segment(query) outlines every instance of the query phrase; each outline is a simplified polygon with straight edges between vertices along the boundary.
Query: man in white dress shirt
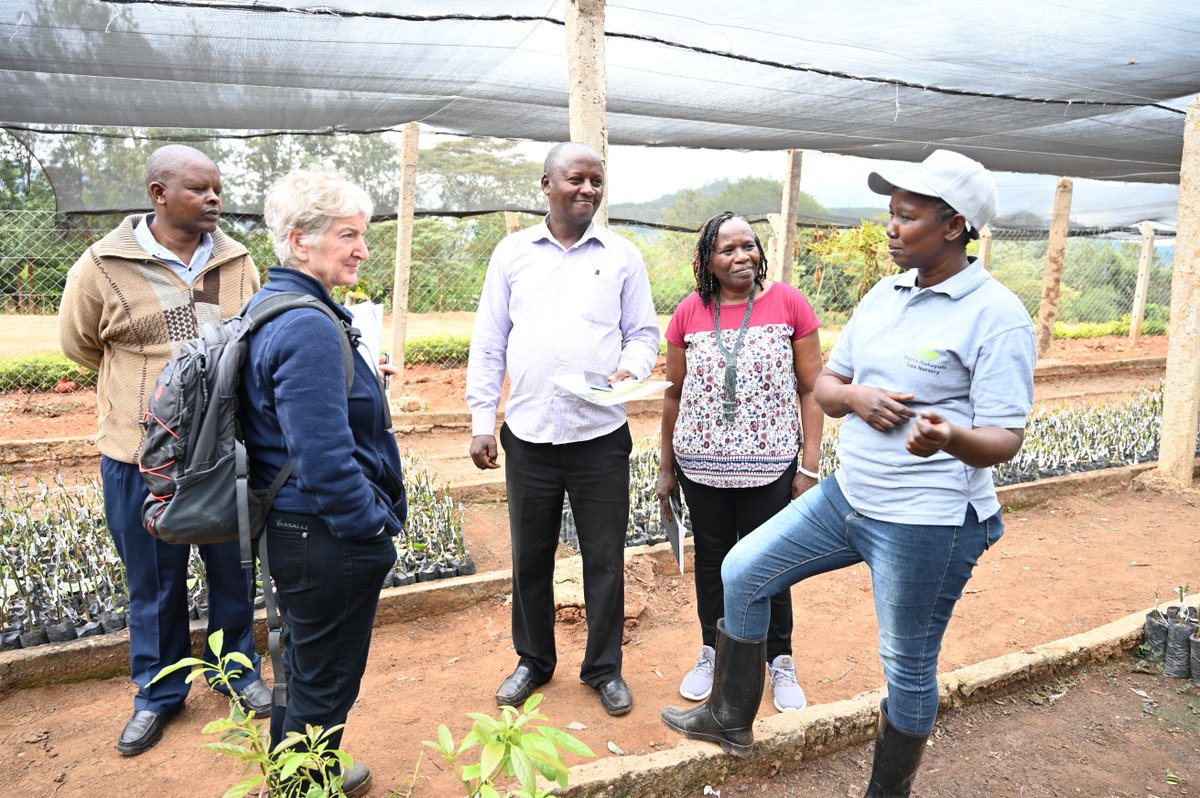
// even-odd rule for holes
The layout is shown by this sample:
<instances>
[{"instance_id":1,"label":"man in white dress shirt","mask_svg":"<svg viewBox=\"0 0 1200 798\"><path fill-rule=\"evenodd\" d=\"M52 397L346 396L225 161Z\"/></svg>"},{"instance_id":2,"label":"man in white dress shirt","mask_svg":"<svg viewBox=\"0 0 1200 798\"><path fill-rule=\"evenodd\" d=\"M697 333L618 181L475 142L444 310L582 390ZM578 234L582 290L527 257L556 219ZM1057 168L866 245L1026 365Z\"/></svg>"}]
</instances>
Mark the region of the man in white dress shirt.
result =
<instances>
[{"instance_id":1,"label":"man in white dress shirt","mask_svg":"<svg viewBox=\"0 0 1200 798\"><path fill-rule=\"evenodd\" d=\"M512 635L519 663L496 693L497 704L519 706L555 671L553 573L564 495L570 498L582 554L588 638L579 678L598 692L605 711L622 716L632 708L632 695L621 674L624 609L623 555L629 508L629 456L632 446L624 406L602 407L590 404L551 383L550 377L587 371L607 374L610 382L648 377L657 355L659 333L644 262L634 244L592 221L604 193L604 166L593 148L575 142L556 145L547 156L541 185L550 207L544 222L506 237L493 251L479 304L471 343L466 394L472 417L471 458L479 469L499 468L496 429L497 409L506 370L511 384L499 439L507 458L506 476L513 564Z\"/></svg>"}]
</instances>

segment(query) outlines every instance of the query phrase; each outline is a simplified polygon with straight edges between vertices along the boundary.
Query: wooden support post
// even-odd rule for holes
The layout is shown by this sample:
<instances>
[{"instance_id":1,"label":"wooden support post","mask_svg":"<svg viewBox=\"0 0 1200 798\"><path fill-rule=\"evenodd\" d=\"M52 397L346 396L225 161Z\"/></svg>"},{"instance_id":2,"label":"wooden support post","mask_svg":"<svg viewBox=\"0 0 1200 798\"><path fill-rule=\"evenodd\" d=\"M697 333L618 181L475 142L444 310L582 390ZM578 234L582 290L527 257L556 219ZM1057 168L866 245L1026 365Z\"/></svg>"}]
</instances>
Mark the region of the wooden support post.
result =
<instances>
[{"instance_id":1,"label":"wooden support post","mask_svg":"<svg viewBox=\"0 0 1200 798\"><path fill-rule=\"evenodd\" d=\"M799 213L798 209L803 151L798 149L788 149L787 154L787 161L781 209L783 231L777 229L776 233L780 238L780 244L775 252L777 264L772 270L778 277L771 277L785 283L791 283L796 247L796 232Z\"/></svg>"},{"instance_id":2,"label":"wooden support post","mask_svg":"<svg viewBox=\"0 0 1200 798\"><path fill-rule=\"evenodd\" d=\"M587 144L599 154L603 163L607 165L606 79L604 34L605 0L568 0L565 9L565 23L569 94L569 130L571 140ZM606 191L594 218L598 224L607 224L607 206L608 192Z\"/></svg>"},{"instance_id":3,"label":"wooden support post","mask_svg":"<svg viewBox=\"0 0 1200 798\"><path fill-rule=\"evenodd\" d=\"M981 228L978 249L978 259L983 269L990 271L993 234L989 225L986 225Z\"/></svg>"},{"instance_id":4,"label":"wooden support post","mask_svg":"<svg viewBox=\"0 0 1200 798\"><path fill-rule=\"evenodd\" d=\"M513 211L505 211L504 213L507 231L510 234L517 232L521 229L518 214Z\"/></svg>"},{"instance_id":5,"label":"wooden support post","mask_svg":"<svg viewBox=\"0 0 1200 798\"><path fill-rule=\"evenodd\" d=\"M1053 337L1054 323L1057 316L1066 243L1067 239L1073 184L1069 178L1060 178L1057 183L1050 228L1046 263L1038 312L1037 353L1039 357L1044 356L1049 349Z\"/></svg>"},{"instance_id":6,"label":"wooden support post","mask_svg":"<svg viewBox=\"0 0 1200 798\"><path fill-rule=\"evenodd\" d=\"M1139 223L1138 228L1142 235L1142 247L1130 320L1130 336L1131 346L1135 347L1139 344L1143 322L1148 290L1148 283L1150 266L1153 258L1153 251L1155 236L1152 226L1146 221Z\"/></svg>"},{"instance_id":7,"label":"wooden support post","mask_svg":"<svg viewBox=\"0 0 1200 798\"><path fill-rule=\"evenodd\" d=\"M1185 121L1178 202L1176 246L1172 272L1170 315L1158 473L1167 484L1180 488L1191 487L1200 401L1200 273L1200 95L1188 104Z\"/></svg>"},{"instance_id":8,"label":"wooden support post","mask_svg":"<svg viewBox=\"0 0 1200 798\"><path fill-rule=\"evenodd\" d=\"M390 382L389 397L403 396L403 365L405 361L409 287L412 256L413 226L418 152L419 125L415 122L402 125L401 159L397 213L397 226L392 301L393 331L391 349L391 360L400 373Z\"/></svg>"},{"instance_id":9,"label":"wooden support post","mask_svg":"<svg viewBox=\"0 0 1200 798\"><path fill-rule=\"evenodd\" d=\"M783 240L786 236L786 229L783 214L768 214L767 219L772 229L772 236L767 245L768 277L771 281L782 281L782 258L781 254Z\"/></svg>"}]
</instances>

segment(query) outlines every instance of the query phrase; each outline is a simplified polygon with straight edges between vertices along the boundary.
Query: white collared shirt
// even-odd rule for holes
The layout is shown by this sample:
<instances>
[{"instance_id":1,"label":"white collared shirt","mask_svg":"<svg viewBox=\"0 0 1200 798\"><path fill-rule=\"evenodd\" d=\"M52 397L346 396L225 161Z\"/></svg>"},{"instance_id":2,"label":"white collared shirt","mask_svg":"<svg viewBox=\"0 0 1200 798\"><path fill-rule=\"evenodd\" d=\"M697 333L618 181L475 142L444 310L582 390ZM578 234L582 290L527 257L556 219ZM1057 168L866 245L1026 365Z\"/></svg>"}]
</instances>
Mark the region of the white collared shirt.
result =
<instances>
[{"instance_id":1,"label":"white collared shirt","mask_svg":"<svg viewBox=\"0 0 1200 798\"><path fill-rule=\"evenodd\" d=\"M199 244L193 254L190 263L186 264L174 253L156 240L149 227L155 216L151 212L134 225L134 235L139 245L154 259L169 267L190 286L211 259L213 248L212 234L203 233Z\"/></svg>"},{"instance_id":2,"label":"white collared shirt","mask_svg":"<svg viewBox=\"0 0 1200 798\"><path fill-rule=\"evenodd\" d=\"M564 249L544 222L506 237L494 250L482 291L471 342L465 398L472 413L472 435L494 435L503 379L507 369L510 385L504 420L519 439L530 443L570 443L593 439L619 428L627 418L623 406L601 407L585 402L550 382L550 377L591 371L610 374L623 367L639 379L648 377L658 353L659 332L645 266L639 251L631 242L593 222L575 245Z\"/></svg>"}]
</instances>

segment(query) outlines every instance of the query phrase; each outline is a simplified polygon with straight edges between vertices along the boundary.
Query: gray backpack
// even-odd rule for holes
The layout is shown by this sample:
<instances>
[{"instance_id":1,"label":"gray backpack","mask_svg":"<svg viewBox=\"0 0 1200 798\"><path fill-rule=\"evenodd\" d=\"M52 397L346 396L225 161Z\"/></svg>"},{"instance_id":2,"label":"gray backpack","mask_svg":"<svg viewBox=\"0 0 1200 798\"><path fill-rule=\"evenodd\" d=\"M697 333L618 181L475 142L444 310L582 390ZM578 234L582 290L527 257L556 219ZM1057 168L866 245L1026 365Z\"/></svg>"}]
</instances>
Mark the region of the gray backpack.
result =
<instances>
[{"instance_id":1,"label":"gray backpack","mask_svg":"<svg viewBox=\"0 0 1200 798\"><path fill-rule=\"evenodd\" d=\"M237 417L240 377L248 347L248 337L268 320L290 309L309 307L325 313L346 335L341 336L348 396L355 376L351 338L357 338L357 331L335 315L320 299L296 292L280 292L217 325L205 325L201 337L189 342L165 365L152 392L142 424L145 431L138 465L150 491L142 507L142 518L148 532L170 544L205 544L240 540L243 567L253 568L252 540L260 535L273 499L292 471L290 459L267 490L250 490L247 454Z\"/></svg>"}]
</instances>

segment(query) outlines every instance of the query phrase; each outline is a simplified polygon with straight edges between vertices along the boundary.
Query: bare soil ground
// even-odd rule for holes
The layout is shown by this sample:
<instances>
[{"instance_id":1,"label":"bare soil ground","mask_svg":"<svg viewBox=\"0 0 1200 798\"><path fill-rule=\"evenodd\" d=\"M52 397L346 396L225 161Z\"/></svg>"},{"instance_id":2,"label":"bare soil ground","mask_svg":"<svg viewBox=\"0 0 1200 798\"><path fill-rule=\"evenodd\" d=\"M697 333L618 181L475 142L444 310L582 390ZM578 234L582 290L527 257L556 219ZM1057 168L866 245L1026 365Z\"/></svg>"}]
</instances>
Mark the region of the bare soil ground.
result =
<instances>
[{"instance_id":1,"label":"bare soil ground","mask_svg":"<svg viewBox=\"0 0 1200 798\"><path fill-rule=\"evenodd\" d=\"M1200 497L1194 491L1168 494L1138 491L1058 499L1006 516L1007 533L981 561L949 628L941 658L943 671L1081 632L1151 606L1156 591L1165 596L1177 585L1195 580L1194 553L1200 543ZM414 797L461 795L443 764L422 756L421 740L432 739L438 723L446 723L458 739L469 729L468 711L494 712L492 693L513 666L507 596L498 595L460 612L377 628L368 671L346 732L345 747L375 770L378 797L407 789L406 780L416 771ZM13 764L0 775L3 794L38 796L212 796L237 781L237 765L202 749L201 727L226 711L222 698L199 686L158 747L132 760L119 757L113 744L130 710L132 687L124 677L82 683L31 688L0 697L0 758ZM1156 761L1108 735L1126 727L1118 718L1138 716L1128 701L1079 704L1064 699L1041 711L1021 715L1009 738L999 736L998 705L957 713L974 727L950 726L936 740L927 769L972 768L1009 781L976 791L968 779L934 791L933 780L918 788L917 796L1185 795L1184 788L1160 784L1157 792L1147 792L1147 765L1200 784L1200 761L1193 742L1182 751L1151 741ZM648 559L634 559L627 568L627 617L624 674L636 698L633 712L620 719L604 714L594 693L576 680L585 636L574 574L560 573L559 671L545 688L544 710L554 725L584 724L578 735L601 756L613 756L609 742L630 756L674 746L679 740L657 720L659 708L680 700L676 686L699 650L691 576L656 569ZM796 613L794 644L800 679L812 704L840 700L881 685L869 572L861 566L816 578L793 588ZM863 783L865 752L805 764L808 773L836 772L837 789L793 794L841 796ZM805 779L780 780L799 765L789 761L754 782L737 782L751 794L782 796ZM732 785L713 785L727 796L743 794ZM497 527L504 532L502 505L494 505ZM1121 762L1099 760L1105 749ZM760 712L774 712L767 696ZM467 541L474 548L477 526Z\"/></svg>"},{"instance_id":2,"label":"bare soil ground","mask_svg":"<svg viewBox=\"0 0 1200 798\"><path fill-rule=\"evenodd\" d=\"M947 712L940 718L928 745L912 792L913 798L1061 798L1083 796L1090 798L1162 798L1200 793L1200 686L1138 671L1134 659L1116 661L1003 698ZM764 778L732 780L717 787L725 798L756 795L760 798L860 798L870 777L873 747L869 742L792 768L782 763Z\"/></svg>"},{"instance_id":3,"label":"bare soil ground","mask_svg":"<svg viewBox=\"0 0 1200 798\"><path fill-rule=\"evenodd\" d=\"M1200 496L1193 490L1168 494L1142 490L1056 499L1006 516L1007 534L983 557L949 628L940 661L944 671L1081 632L1152 605L1156 592L1167 597L1176 585L1196 581L1194 554L1200 544ZM1197 701L1193 691L1181 706L1171 698L1177 683L1147 682L1118 663L1107 673L1081 675L1058 700L1028 707L1024 696L944 716L914 796L1167 796L1195 794L1200 775L1196 738L1158 730L1135 687L1194 726ZM345 747L376 773L375 795L462 796L444 764L423 755L422 740L433 738L438 723L446 723L458 739L469 729L468 711L494 712L493 692L515 663L509 631L509 598L500 594L460 612L377 628L367 674L346 731ZM237 764L201 749L203 725L225 713L224 699L198 686L157 747L137 758L120 758L113 744L131 709L132 687L125 677L33 688L0 696L0 761L0 793L32 796L217 796L238 779ZM700 649L690 569L685 577L639 557L628 564L624 674L636 698L631 714L611 719L576 677L586 635L576 576L564 568L559 575L559 668L542 708L554 725L583 724L577 734L601 756L614 756L610 743L629 756L675 746L678 739L657 720L660 707L681 702L676 686ZM796 610L794 647L801 682L813 704L843 699L881 685L869 570L860 566L811 580L792 589ZM724 795L861 795L869 765L869 749L854 749L809 763L784 762L760 778L712 786ZM468 505L467 544L483 570L507 568L507 527L503 504ZM433 469L445 480L463 479L467 439L464 430L402 438L401 443L429 456ZM651 415L635 418L635 436L654 435L658 420ZM1086 393L1108 393L1105 374ZM1166 773L1187 779L1191 786L1165 784ZM1109 359L1113 350L1092 348L1095 359ZM767 696L760 712L774 712Z\"/></svg>"}]
</instances>

